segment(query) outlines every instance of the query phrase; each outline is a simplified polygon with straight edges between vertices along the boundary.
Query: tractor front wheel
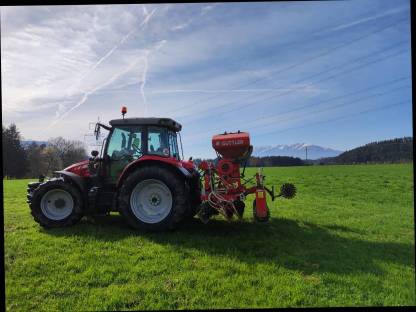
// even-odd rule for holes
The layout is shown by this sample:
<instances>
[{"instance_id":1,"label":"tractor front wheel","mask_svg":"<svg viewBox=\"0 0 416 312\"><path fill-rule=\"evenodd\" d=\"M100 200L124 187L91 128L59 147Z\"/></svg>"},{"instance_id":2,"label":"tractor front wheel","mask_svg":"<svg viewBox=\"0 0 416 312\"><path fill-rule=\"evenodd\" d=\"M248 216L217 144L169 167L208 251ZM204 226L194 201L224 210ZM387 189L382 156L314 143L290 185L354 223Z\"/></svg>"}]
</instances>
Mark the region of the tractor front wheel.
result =
<instances>
[{"instance_id":1,"label":"tractor front wheel","mask_svg":"<svg viewBox=\"0 0 416 312\"><path fill-rule=\"evenodd\" d=\"M153 166L140 168L129 176L124 182L120 190L119 197L119 211L131 227L138 229L143 229L153 231L160 231L172 229L183 219L188 209L189 204L184 180L166 168Z\"/></svg>"},{"instance_id":2,"label":"tractor front wheel","mask_svg":"<svg viewBox=\"0 0 416 312\"><path fill-rule=\"evenodd\" d=\"M35 221L45 228L64 227L73 225L79 221L82 217L82 207L83 201L80 193L76 187L66 182L62 179L53 179L32 187L29 186L27 197L30 209Z\"/></svg>"}]
</instances>

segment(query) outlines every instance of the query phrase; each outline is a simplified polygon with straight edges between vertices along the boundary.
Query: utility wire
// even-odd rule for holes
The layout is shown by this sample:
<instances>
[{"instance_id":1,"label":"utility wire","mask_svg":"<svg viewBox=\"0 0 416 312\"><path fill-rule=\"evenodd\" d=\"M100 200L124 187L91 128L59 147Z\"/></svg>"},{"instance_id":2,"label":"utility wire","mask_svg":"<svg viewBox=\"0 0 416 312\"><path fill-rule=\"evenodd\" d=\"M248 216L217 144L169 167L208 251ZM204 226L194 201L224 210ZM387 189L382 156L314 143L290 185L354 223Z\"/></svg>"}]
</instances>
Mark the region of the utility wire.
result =
<instances>
[{"instance_id":1,"label":"utility wire","mask_svg":"<svg viewBox=\"0 0 416 312\"><path fill-rule=\"evenodd\" d=\"M403 104L407 104L410 103L410 100L406 100L398 102L397 102L393 104L389 104L365 110L352 114L341 116L337 118L333 118L308 124L303 126L297 126L284 129L280 130L275 130L270 132L255 134L251 136L254 137L259 136L263 137L272 134L280 133L285 132L290 130L306 128L313 125L317 125L327 123L344 119L347 119L354 116L365 114L369 112L378 111L384 110L392 107L399 106ZM193 145L196 146L200 146L198 145Z\"/></svg>"},{"instance_id":2,"label":"utility wire","mask_svg":"<svg viewBox=\"0 0 416 312\"><path fill-rule=\"evenodd\" d=\"M312 125L322 124L324 123L345 119L354 116L359 115L370 112L382 110L390 108L390 107L399 106L406 103L410 103L409 99L404 101L402 101L392 104L390 104L370 109L358 112L359 113L350 114L342 116L341 117L313 123L304 126L298 127L293 127L275 131L264 133L258 134L258 136L264 136L277 133L284 132L289 130L306 128ZM255 136L257 135L252 135Z\"/></svg>"},{"instance_id":3,"label":"utility wire","mask_svg":"<svg viewBox=\"0 0 416 312\"><path fill-rule=\"evenodd\" d=\"M326 50L323 52L306 59L302 62L296 63L277 71L271 75L264 77L259 78L244 84L235 88L243 88L261 81L268 79L273 76L294 68L302 65L313 60L320 58L333 52L341 48L356 42L387 29L397 25L409 19L406 17L382 27L378 28L375 30L362 36L358 37ZM210 100L217 97L222 95L215 95L204 100L195 102L190 105L185 105L175 109L167 111L166 114L180 110L188 108L191 106Z\"/></svg>"},{"instance_id":4,"label":"utility wire","mask_svg":"<svg viewBox=\"0 0 416 312\"><path fill-rule=\"evenodd\" d=\"M355 71L356 70L373 64L395 56L408 51L407 49L403 49L405 50L400 50L395 53L391 54L388 55L372 61L361 64L357 66L337 73L328 77L323 78L311 83L310 83L305 86L310 86L317 83L329 80L338 76ZM251 102L249 103L244 105L237 108L228 110L229 111L221 112L221 114L224 114L238 110L241 110L242 107L246 107L259 102ZM261 101L269 100L275 98L275 97L283 95L284 94L280 94L276 95L273 95L269 97L262 99ZM291 93L293 91L287 91L284 95Z\"/></svg>"},{"instance_id":5,"label":"utility wire","mask_svg":"<svg viewBox=\"0 0 416 312\"><path fill-rule=\"evenodd\" d=\"M382 96L387 94L396 92L400 90L407 89L411 88L410 84L405 86L401 86L391 90L384 92L378 93L364 97L357 99L353 100L353 104L367 100L371 98L374 98ZM340 104L334 105L329 107L325 109L317 110L310 112L309 113L309 114L313 114L325 112L350 104L346 103L342 103ZM274 123L277 121L273 121L273 122L263 124L256 127L251 127L251 129L261 128L261 127L269 125ZM302 108L298 108L288 112L286 112L282 115L287 114L296 111L300 110ZM292 119L287 119L290 120L294 120Z\"/></svg>"},{"instance_id":6,"label":"utility wire","mask_svg":"<svg viewBox=\"0 0 416 312\"><path fill-rule=\"evenodd\" d=\"M307 108L320 105L331 101L337 99L347 98L347 97L358 94L363 92L381 87L396 82L401 81L410 77L403 77L398 79L373 86L353 92L340 96L335 97L316 103L312 104L308 104L283 112L267 116L263 116L259 118L252 119L248 121L244 122L244 125L251 124L254 122L264 119L270 119L268 118L278 117ZM395 92L403 89L410 88L410 86L406 85L404 86L400 86L391 90L383 92L365 96L357 99L351 100L355 103L374 97L378 97L386 94ZM211 131L215 131L219 132L223 129L214 128L208 129L198 134L202 134ZM272 124L276 122L276 120L269 123L265 123L259 126L251 127L251 129L266 126ZM326 110L330 110L341 106L347 103L342 103L340 104L331 106Z\"/></svg>"},{"instance_id":7,"label":"utility wire","mask_svg":"<svg viewBox=\"0 0 416 312\"><path fill-rule=\"evenodd\" d=\"M400 86L391 90L370 95L359 98L353 100L354 104L368 99L382 96L387 94L396 92L403 89L410 88L410 85L406 85L404 86ZM314 105L310 105L310 104L287 111L283 113L275 114L265 118L275 117L279 117L282 115L288 114L312 106L319 105L326 102L328 102L332 99L328 99L323 102L315 103ZM345 103L334 105L320 110L309 112L309 114L316 113L326 112L331 110L349 104ZM252 127L249 129L256 129L273 124L277 122L275 119L274 121L262 124L257 126ZM217 128L215 129L209 129L203 132L194 134L199 135L212 131L216 131L218 132L222 130ZM355 93L351 93L344 96L339 96L335 98L347 97ZM363 90L375 89L375 86L368 88ZM257 121L266 117L259 118L252 120ZM377 86L378 87L385 85L387 83L384 83ZM363 89L361 91L356 93L362 93ZM398 81L403 79L395 79ZM292 118L288 120L293 120Z\"/></svg>"},{"instance_id":8,"label":"utility wire","mask_svg":"<svg viewBox=\"0 0 416 312\"><path fill-rule=\"evenodd\" d=\"M377 59L370 62L367 62L359 65L352 68L350 68L332 75L307 84L306 86L309 86L319 82L322 82L336 77L362 68L373 64L379 62L407 51L407 49L405 50L401 50L397 52ZM236 108L235 108L225 111L220 112L222 116L223 115L234 111L239 111L258 102L254 101L253 102L249 102ZM296 91L298 90L291 90L275 95L273 95L265 98L261 100L262 102L270 99L288 94ZM206 114L204 117L195 119L189 123L196 121L197 120L198 120L206 118Z\"/></svg>"},{"instance_id":9,"label":"utility wire","mask_svg":"<svg viewBox=\"0 0 416 312\"><path fill-rule=\"evenodd\" d=\"M344 67L345 65L349 65L354 63L359 62L364 59L372 57L377 54L373 52L368 54L346 62L338 65L333 66L322 71L296 81L291 83L293 84L300 83L308 80L311 78L322 75L335 69ZM241 98L239 101L233 101L203 110L198 113L210 112L213 108L217 109L223 107L228 107L236 103L241 102ZM396 43L378 52L378 54L382 53L395 48L408 41L404 41L396 42ZM275 94L270 97L266 97L264 100L285 95L297 91L297 89L293 89L281 93ZM251 106L249 105L253 104L257 102L249 102L249 104L238 107L221 113L224 114L235 110L244 107ZM318 82L326 81L328 78L324 78L323 80L319 80L314 82L311 82L305 86L298 89L303 89L308 86L310 86ZM245 100L252 98L258 98L258 94L253 96L245 97ZM193 116L196 114L186 114L181 117L184 118L189 116ZM205 118L205 116L202 118L198 118L191 121L192 122ZM360 65L355 68L360 68L364 65ZM329 79L334 77L334 75L329 78ZM344 73L342 70L340 73ZM270 93L269 91L264 93Z\"/></svg>"},{"instance_id":10,"label":"utility wire","mask_svg":"<svg viewBox=\"0 0 416 312\"><path fill-rule=\"evenodd\" d=\"M266 80L275 75L305 64L310 61L320 58L337 50L345 46L349 45L365 38L379 32L389 28L407 20L407 17L396 22L384 27L377 29L370 33L354 39L346 42L342 44L329 49L324 52L317 55L311 57L307 59L302 62L293 64L278 71L270 75L256 79L245 84L241 85L236 88L243 88L253 84L255 84L261 81ZM173 110L166 112L168 113L173 112L184 108L188 108L190 105L186 105ZM202 101L203 102L217 97L222 95L214 95L214 96ZM190 106L201 103L201 101L194 103Z\"/></svg>"},{"instance_id":11,"label":"utility wire","mask_svg":"<svg viewBox=\"0 0 416 312\"><path fill-rule=\"evenodd\" d=\"M263 137L272 134L280 133L285 132L290 130L306 128L310 126L315 125L327 123L344 119L374 111L378 111L390 108L395 106L399 106L403 104L410 103L409 99L404 101L402 101L392 104L390 104L379 107L373 108L366 110L365 110L352 114L345 115L338 118L334 118L326 120L308 124L308 125L297 127L293 127L280 130L277 130L269 132L251 135L254 137L259 136ZM200 146L198 145L193 145L196 146Z\"/></svg>"},{"instance_id":12,"label":"utility wire","mask_svg":"<svg viewBox=\"0 0 416 312\"><path fill-rule=\"evenodd\" d=\"M341 23L336 25L332 24L328 24L312 32L294 40L284 43L277 44L277 46L273 46L274 49L278 48L281 46L286 48L298 45L301 43L303 47L306 44L315 43L326 38L331 36L334 32L338 32L340 30L331 30L341 27L339 26L344 26L346 22ZM229 70L233 70L243 62L249 60L250 60L250 56L236 58L233 55L229 60L238 60L231 65L235 65L230 67L228 62L225 67ZM365 18L374 17L374 12L370 10L354 17L355 20ZM278 54L269 53L268 55L262 58L261 60L273 58ZM321 33L325 33L327 35L322 35ZM381 17L386 17L385 15ZM380 18L381 16L377 17Z\"/></svg>"}]
</instances>

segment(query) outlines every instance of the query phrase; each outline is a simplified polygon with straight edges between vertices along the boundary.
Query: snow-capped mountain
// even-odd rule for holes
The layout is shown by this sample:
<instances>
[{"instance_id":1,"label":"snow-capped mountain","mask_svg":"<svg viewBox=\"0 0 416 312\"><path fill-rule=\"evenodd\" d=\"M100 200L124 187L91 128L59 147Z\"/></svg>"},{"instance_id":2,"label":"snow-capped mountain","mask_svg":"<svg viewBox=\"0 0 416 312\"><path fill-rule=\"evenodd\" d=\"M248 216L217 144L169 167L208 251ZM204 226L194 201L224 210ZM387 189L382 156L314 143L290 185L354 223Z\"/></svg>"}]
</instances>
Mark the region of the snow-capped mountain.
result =
<instances>
[{"instance_id":1,"label":"snow-capped mountain","mask_svg":"<svg viewBox=\"0 0 416 312\"><path fill-rule=\"evenodd\" d=\"M336 150L315 145L303 143L295 143L297 144L287 145L263 146L254 147L253 151L252 156L258 157L275 156L285 156L298 157L302 159L306 159L306 148L307 150L307 159L317 159L325 157L333 157L337 156L343 152L343 151Z\"/></svg>"}]
</instances>

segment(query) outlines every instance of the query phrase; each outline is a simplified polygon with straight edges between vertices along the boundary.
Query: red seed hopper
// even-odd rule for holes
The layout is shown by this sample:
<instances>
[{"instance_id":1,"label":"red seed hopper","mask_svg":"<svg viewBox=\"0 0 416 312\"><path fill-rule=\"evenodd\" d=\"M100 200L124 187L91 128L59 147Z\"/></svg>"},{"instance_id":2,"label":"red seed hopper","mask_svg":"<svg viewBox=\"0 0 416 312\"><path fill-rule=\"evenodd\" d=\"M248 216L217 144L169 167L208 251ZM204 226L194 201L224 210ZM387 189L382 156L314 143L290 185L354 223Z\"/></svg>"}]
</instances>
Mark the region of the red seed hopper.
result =
<instances>
[{"instance_id":1,"label":"red seed hopper","mask_svg":"<svg viewBox=\"0 0 416 312\"><path fill-rule=\"evenodd\" d=\"M246 132L239 132L233 133L226 133L213 136L212 141L212 146L217 153L218 158L215 164L210 162L202 161L198 168L203 171L204 181L201 196L202 203L199 215L203 222L207 222L212 215L221 214L230 220L234 214L238 217L242 218L245 206L244 201L246 196L250 194L257 195L253 202L253 212L254 218L258 221L267 221L270 214L266 199L266 192L269 193L273 201L277 196L282 196L288 198L295 196L296 190L293 184L287 183L282 185L280 193L275 196L273 186L270 190L264 184L264 177L261 170L255 175L256 182L255 186L247 187L246 184L250 181L244 179L244 175L245 167L252 151L249 134ZM243 172L239 173L242 165L244 167Z\"/></svg>"},{"instance_id":2,"label":"red seed hopper","mask_svg":"<svg viewBox=\"0 0 416 312\"><path fill-rule=\"evenodd\" d=\"M212 141L212 146L220 156L225 158L236 159L244 157L249 153L250 149L250 141L249 134L245 132L240 132L236 133L222 134L213 136Z\"/></svg>"}]
</instances>

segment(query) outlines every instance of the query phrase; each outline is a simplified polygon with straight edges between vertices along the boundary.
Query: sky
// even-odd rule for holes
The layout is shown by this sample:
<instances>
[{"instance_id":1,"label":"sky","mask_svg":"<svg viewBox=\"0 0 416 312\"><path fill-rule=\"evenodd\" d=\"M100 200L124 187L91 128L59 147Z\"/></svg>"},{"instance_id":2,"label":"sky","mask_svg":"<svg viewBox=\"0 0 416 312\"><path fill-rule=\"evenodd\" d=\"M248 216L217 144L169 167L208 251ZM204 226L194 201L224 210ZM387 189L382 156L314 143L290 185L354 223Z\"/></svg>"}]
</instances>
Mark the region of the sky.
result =
<instances>
[{"instance_id":1,"label":"sky","mask_svg":"<svg viewBox=\"0 0 416 312\"><path fill-rule=\"evenodd\" d=\"M211 145L211 136L226 131L248 131L253 146L304 143L314 144L339 150L347 150L374 141L412 135L411 61L410 34L410 1L368 0L340 1L167 4L24 6L1 7L1 51L2 121L4 125L15 123L25 140L44 140L58 136L83 141L91 147L94 142L91 123L99 120L104 123L121 117L120 110L123 105L128 109L127 117L171 117L183 125L182 140L185 157L216 157Z\"/></svg>"}]
</instances>

